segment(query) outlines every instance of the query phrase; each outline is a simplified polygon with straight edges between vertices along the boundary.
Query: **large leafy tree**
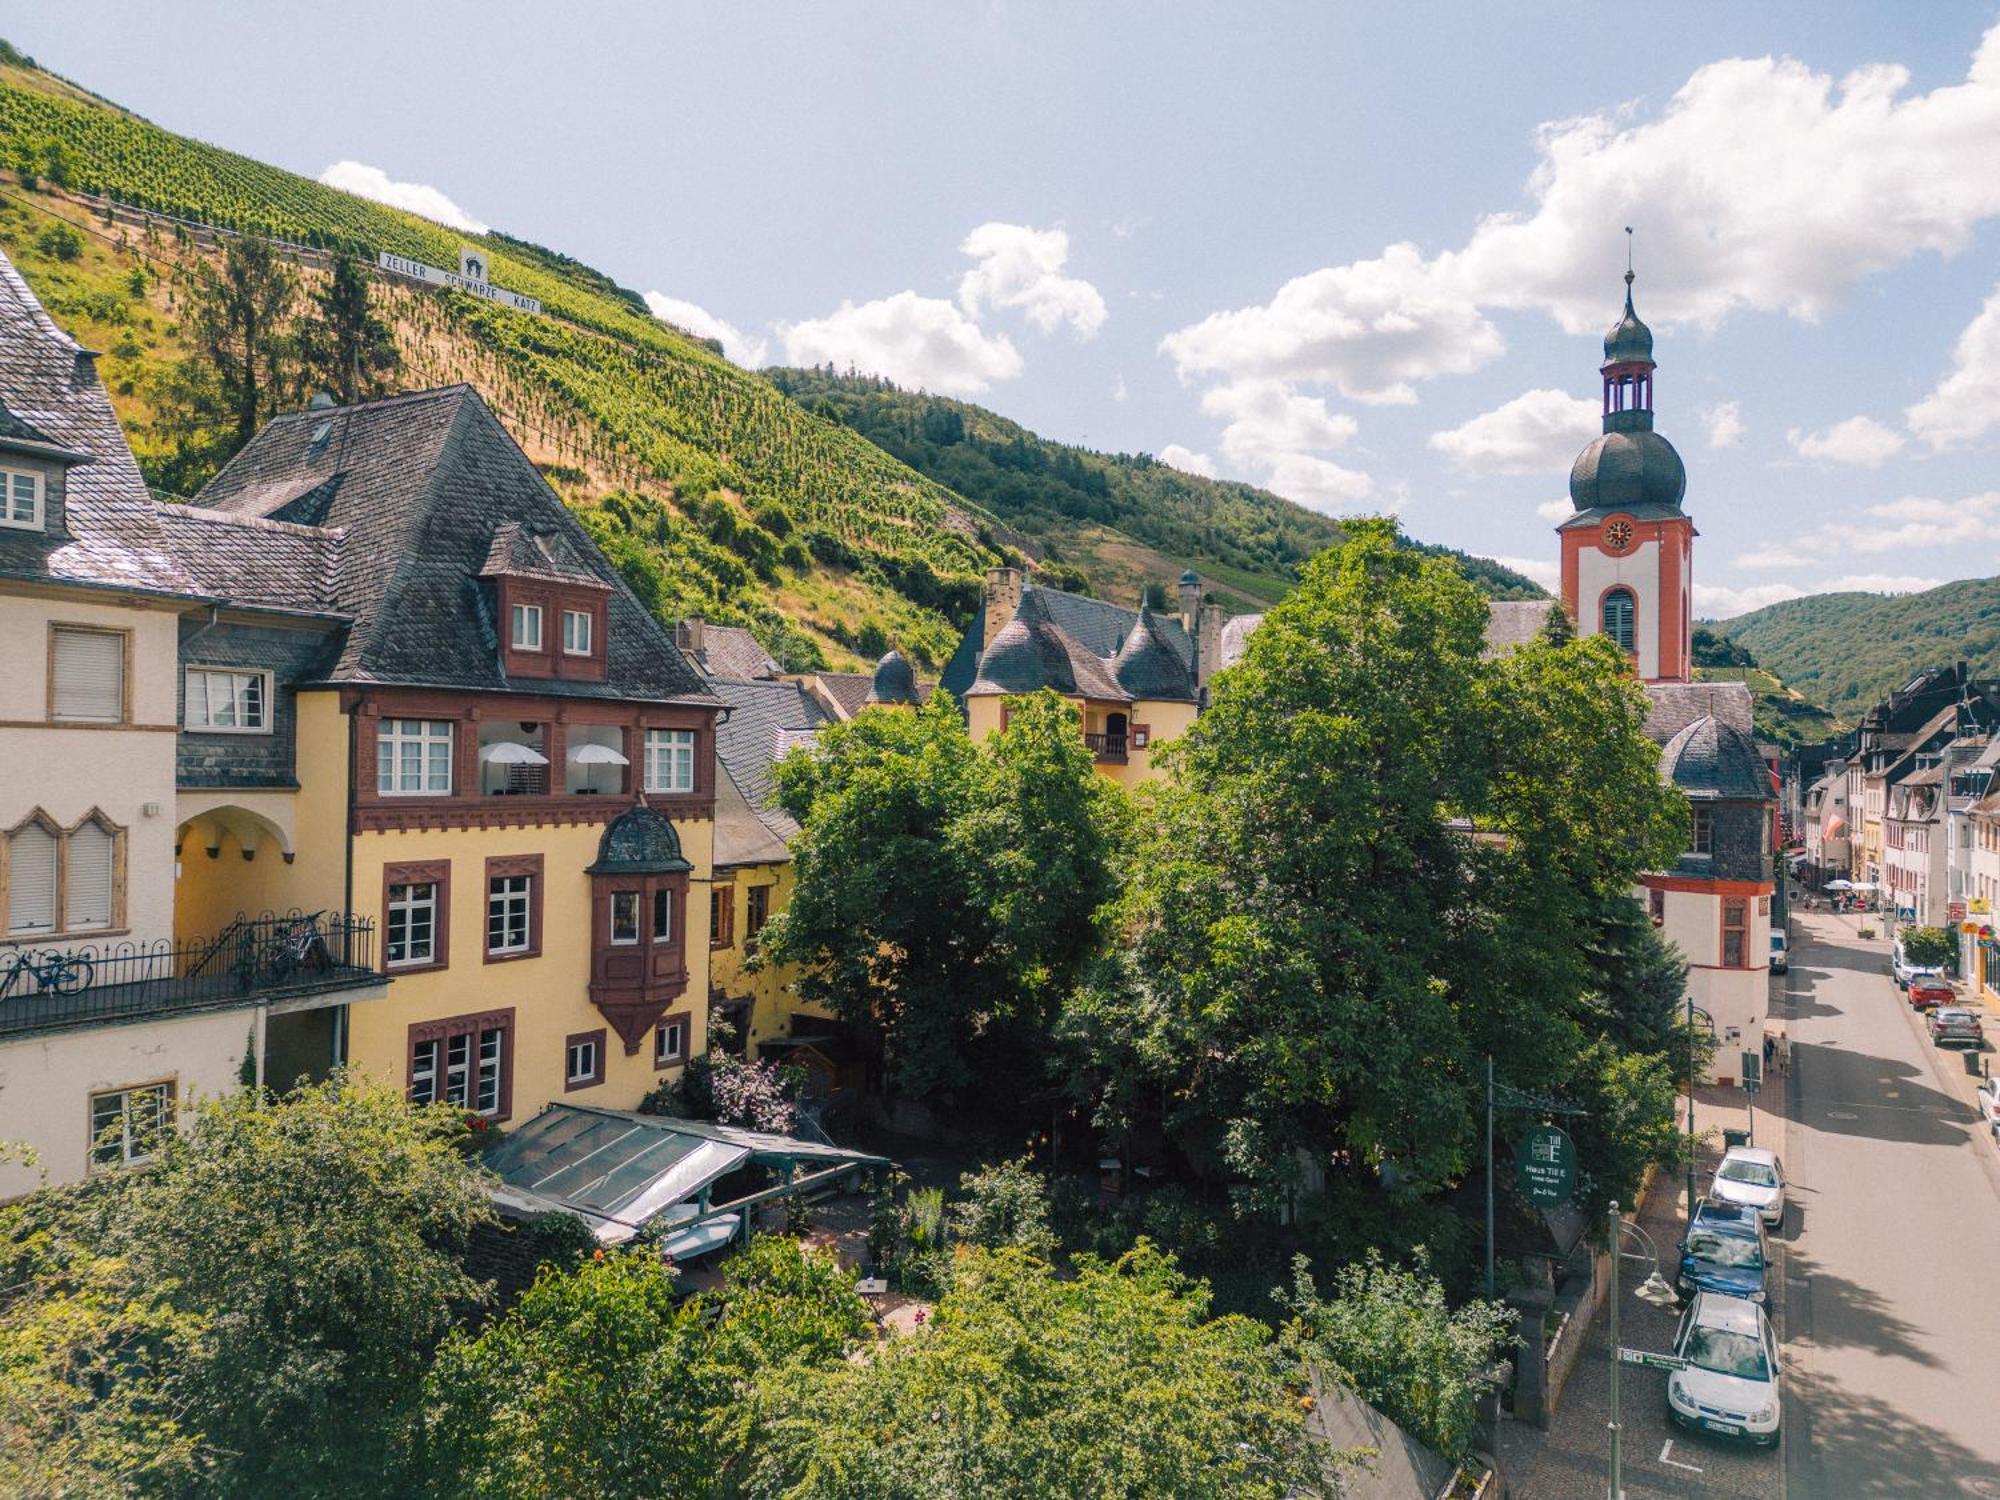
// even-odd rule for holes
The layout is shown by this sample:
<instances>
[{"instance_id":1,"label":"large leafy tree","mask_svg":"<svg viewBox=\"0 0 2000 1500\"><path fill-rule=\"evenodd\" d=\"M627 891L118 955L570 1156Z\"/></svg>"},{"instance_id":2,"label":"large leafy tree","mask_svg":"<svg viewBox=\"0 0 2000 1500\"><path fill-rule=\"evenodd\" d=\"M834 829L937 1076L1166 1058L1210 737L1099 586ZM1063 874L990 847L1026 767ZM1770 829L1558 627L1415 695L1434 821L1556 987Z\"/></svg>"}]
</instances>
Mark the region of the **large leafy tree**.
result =
<instances>
[{"instance_id":1,"label":"large leafy tree","mask_svg":"<svg viewBox=\"0 0 2000 1500\"><path fill-rule=\"evenodd\" d=\"M919 1100L955 1097L978 1084L1006 1079L1018 1107L1020 1077L1038 1072L1040 1051L1059 1005L1098 942L1098 912L1117 890L1127 819L1121 791L1096 773L1070 704L1046 692L1016 701L1007 727L984 745L974 745L948 696L939 694L917 712L872 711L824 732L818 745L795 753L778 767L779 801L803 826L794 848L797 888L761 940L766 961L801 964L800 993L849 1019L885 1058L889 1085L902 1096Z\"/></svg>"},{"instance_id":2,"label":"large leafy tree","mask_svg":"<svg viewBox=\"0 0 2000 1500\"><path fill-rule=\"evenodd\" d=\"M236 448L245 445L287 392L288 371L295 353L293 337L297 276L267 240L247 235L228 242L219 267L200 266L185 323L196 354L214 370Z\"/></svg>"},{"instance_id":3,"label":"large leafy tree","mask_svg":"<svg viewBox=\"0 0 2000 1500\"><path fill-rule=\"evenodd\" d=\"M1517 1087L1557 1091L1596 1079L1589 943L1604 904L1677 843L1679 800L1658 783L1656 752L1643 733L1645 697L1609 645L1546 636L1498 662L1484 659L1485 602L1451 562L1399 549L1389 524L1362 522L1303 570L1298 588L1266 616L1239 665L1216 679L1212 707L1168 756L1172 774L1126 904L1127 952L1097 968L1065 1023L1084 1075L1115 1083L1129 1112L1163 1091L1168 1121L1195 1162L1279 1191L1335 1158L1404 1194L1439 1189L1474 1168L1482 1053Z\"/></svg>"},{"instance_id":4,"label":"large leafy tree","mask_svg":"<svg viewBox=\"0 0 2000 1500\"><path fill-rule=\"evenodd\" d=\"M381 394L401 362L389 324L374 312L370 299L370 277L359 261L350 255L337 256L330 275L311 292L300 340L306 378L347 404Z\"/></svg>"},{"instance_id":5,"label":"large leafy tree","mask_svg":"<svg viewBox=\"0 0 2000 1500\"><path fill-rule=\"evenodd\" d=\"M1206 1286L1182 1277L1170 1259L1144 1243L1112 1264L1085 1258L1065 1277L1020 1249L961 1250L950 1287L925 1331L886 1346L867 1362L785 1366L767 1372L755 1390L756 1424L746 1436L743 1493L790 1500L1011 1500L1043 1496L1230 1497L1234 1500L1332 1494L1335 1457L1308 1440L1298 1370L1263 1325L1238 1317L1211 1317Z\"/></svg>"}]
</instances>

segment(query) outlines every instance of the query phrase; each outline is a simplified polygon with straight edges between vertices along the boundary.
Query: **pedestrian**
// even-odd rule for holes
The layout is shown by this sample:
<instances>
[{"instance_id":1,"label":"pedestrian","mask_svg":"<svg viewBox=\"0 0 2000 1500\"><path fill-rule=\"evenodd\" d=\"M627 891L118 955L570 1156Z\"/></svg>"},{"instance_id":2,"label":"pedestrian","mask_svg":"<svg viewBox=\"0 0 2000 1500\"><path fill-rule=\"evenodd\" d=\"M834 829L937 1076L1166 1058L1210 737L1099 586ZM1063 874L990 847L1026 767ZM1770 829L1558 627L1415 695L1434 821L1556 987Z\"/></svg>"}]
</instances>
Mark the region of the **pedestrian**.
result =
<instances>
[{"instance_id":1,"label":"pedestrian","mask_svg":"<svg viewBox=\"0 0 2000 1500\"><path fill-rule=\"evenodd\" d=\"M1769 1071L1773 1062L1776 1049L1776 1035L1767 1030L1763 1039L1763 1057L1766 1070Z\"/></svg>"}]
</instances>

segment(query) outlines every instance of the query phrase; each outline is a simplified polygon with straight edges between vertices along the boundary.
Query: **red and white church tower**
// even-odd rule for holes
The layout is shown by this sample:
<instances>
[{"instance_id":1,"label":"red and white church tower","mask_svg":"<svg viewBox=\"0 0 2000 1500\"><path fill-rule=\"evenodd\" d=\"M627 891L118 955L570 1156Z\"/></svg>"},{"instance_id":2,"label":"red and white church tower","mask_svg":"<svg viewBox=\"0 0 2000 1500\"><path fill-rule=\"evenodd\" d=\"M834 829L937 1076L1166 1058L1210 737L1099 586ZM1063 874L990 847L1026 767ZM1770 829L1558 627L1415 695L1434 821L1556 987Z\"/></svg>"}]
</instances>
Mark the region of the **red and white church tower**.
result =
<instances>
[{"instance_id":1,"label":"red and white church tower","mask_svg":"<svg viewBox=\"0 0 2000 1500\"><path fill-rule=\"evenodd\" d=\"M1569 481L1575 514L1560 525L1562 599L1580 634L1608 634L1633 659L1639 676L1648 683L1691 681L1691 572L1694 525L1681 507L1686 485L1686 468L1672 444L1653 430L1654 365L1652 333L1633 311L1631 288L1635 276L1628 268L1623 317L1604 338L1602 434L1576 459Z\"/></svg>"}]
</instances>

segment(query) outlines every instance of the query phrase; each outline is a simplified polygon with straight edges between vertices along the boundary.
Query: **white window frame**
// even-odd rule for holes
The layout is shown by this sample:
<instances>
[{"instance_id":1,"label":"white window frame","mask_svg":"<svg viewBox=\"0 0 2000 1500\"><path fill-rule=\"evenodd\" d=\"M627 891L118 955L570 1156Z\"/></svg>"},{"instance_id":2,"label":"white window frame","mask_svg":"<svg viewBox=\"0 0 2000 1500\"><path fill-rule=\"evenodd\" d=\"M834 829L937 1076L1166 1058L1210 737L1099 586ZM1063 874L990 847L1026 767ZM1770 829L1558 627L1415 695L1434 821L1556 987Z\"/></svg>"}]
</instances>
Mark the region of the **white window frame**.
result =
<instances>
[{"instance_id":1,"label":"white window frame","mask_svg":"<svg viewBox=\"0 0 2000 1500\"><path fill-rule=\"evenodd\" d=\"M183 727L191 732L268 735L273 732L271 699L272 675L269 671L251 668L208 666L188 666L184 673ZM258 723L217 724L213 720L211 678L227 678L231 712L242 718L246 695L239 688L239 679L244 689L254 680L257 684ZM201 682L201 719L195 718L196 682Z\"/></svg>"},{"instance_id":2,"label":"white window frame","mask_svg":"<svg viewBox=\"0 0 2000 1500\"><path fill-rule=\"evenodd\" d=\"M588 657L593 653L593 640L594 618L590 610L564 609L562 613L563 654L571 656Z\"/></svg>"},{"instance_id":3,"label":"white window frame","mask_svg":"<svg viewBox=\"0 0 2000 1500\"><path fill-rule=\"evenodd\" d=\"M383 933L385 965L391 969L434 965L437 959L441 897L440 883L434 880L391 882L384 912ZM409 933L411 914L420 910L428 910L429 924L425 948L421 955L414 953ZM404 954L400 958L393 956L390 945L393 941L393 921L398 911L404 914ZM427 891L427 896L419 897L413 894L399 900L394 894L399 888L408 892Z\"/></svg>"},{"instance_id":4,"label":"white window frame","mask_svg":"<svg viewBox=\"0 0 2000 1500\"><path fill-rule=\"evenodd\" d=\"M648 793L687 793L695 790L696 732L690 729L649 729L645 732L644 751L644 787Z\"/></svg>"},{"instance_id":5,"label":"white window frame","mask_svg":"<svg viewBox=\"0 0 2000 1500\"><path fill-rule=\"evenodd\" d=\"M377 793L381 796L447 796L452 794L455 721L392 717L381 718L377 733ZM403 785L402 748L410 743L419 746L416 785ZM431 749L440 743L445 747L443 785L436 785L432 776L433 764Z\"/></svg>"},{"instance_id":6,"label":"white window frame","mask_svg":"<svg viewBox=\"0 0 2000 1500\"><path fill-rule=\"evenodd\" d=\"M0 527L43 532L46 528L46 476L37 470L13 467L0 467ZM15 487L19 479L29 480L31 487L31 517L26 520L14 515Z\"/></svg>"},{"instance_id":7,"label":"white window frame","mask_svg":"<svg viewBox=\"0 0 2000 1500\"><path fill-rule=\"evenodd\" d=\"M166 1131L173 1128L175 1085L171 1079L90 1093L88 1101L90 1138L88 1144L89 1170L93 1172L121 1170L141 1166L150 1161L158 1149L138 1149L134 1131L134 1103L137 1096L150 1096L150 1101L143 1106L153 1116L150 1120L142 1118L142 1124L158 1131L157 1140L163 1140ZM116 1160L100 1157L100 1139L115 1123L100 1107L103 1103L115 1101L118 1153Z\"/></svg>"},{"instance_id":8,"label":"white window frame","mask_svg":"<svg viewBox=\"0 0 2000 1500\"><path fill-rule=\"evenodd\" d=\"M609 944L613 946L636 946L640 943L641 921L641 892L636 891L613 891L608 909L609 930L607 935ZM630 937L619 937L621 908L630 909Z\"/></svg>"},{"instance_id":9,"label":"white window frame","mask_svg":"<svg viewBox=\"0 0 2000 1500\"><path fill-rule=\"evenodd\" d=\"M654 1061L656 1066L671 1066L687 1061L686 1021L674 1020L657 1024L654 1031L655 1042ZM670 1033L674 1037L676 1044L672 1049L664 1045Z\"/></svg>"},{"instance_id":10,"label":"white window frame","mask_svg":"<svg viewBox=\"0 0 2000 1500\"><path fill-rule=\"evenodd\" d=\"M497 956L527 953L533 946L533 875L523 874L489 876L487 911L487 953ZM518 942L504 941L497 946L494 941L494 922L497 915L504 939L518 925Z\"/></svg>"},{"instance_id":11,"label":"white window frame","mask_svg":"<svg viewBox=\"0 0 2000 1500\"><path fill-rule=\"evenodd\" d=\"M514 603L510 609L510 641L512 650L538 653L543 650L543 610L540 604Z\"/></svg>"},{"instance_id":12,"label":"white window frame","mask_svg":"<svg viewBox=\"0 0 2000 1500\"><path fill-rule=\"evenodd\" d=\"M571 1086L581 1086L598 1082L599 1064L599 1041L594 1037L586 1040L568 1042L566 1049L566 1083ZM588 1060L588 1066L578 1069L579 1055Z\"/></svg>"}]
</instances>

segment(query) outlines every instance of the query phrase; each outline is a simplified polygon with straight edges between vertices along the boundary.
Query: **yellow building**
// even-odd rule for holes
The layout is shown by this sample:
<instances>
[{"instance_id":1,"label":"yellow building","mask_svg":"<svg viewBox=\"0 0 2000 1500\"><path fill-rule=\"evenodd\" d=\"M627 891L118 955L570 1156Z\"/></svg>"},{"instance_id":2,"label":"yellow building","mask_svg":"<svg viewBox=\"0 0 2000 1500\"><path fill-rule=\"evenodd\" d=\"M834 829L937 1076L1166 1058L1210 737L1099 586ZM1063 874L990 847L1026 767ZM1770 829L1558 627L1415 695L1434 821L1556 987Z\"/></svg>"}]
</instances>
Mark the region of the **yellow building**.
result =
<instances>
[{"instance_id":1,"label":"yellow building","mask_svg":"<svg viewBox=\"0 0 2000 1500\"><path fill-rule=\"evenodd\" d=\"M525 1117L555 1099L630 1109L706 1044L717 700L473 391L463 385L340 408L321 406L275 419L186 507L161 508L176 549L229 604L183 632L184 695L226 704L239 722L254 702L263 733L218 725L182 764L180 915L195 930L258 909L341 910L373 925L388 1000L339 1012L272 1048L273 1083L341 1061L422 1101L457 1102L496 1122Z\"/></svg>"},{"instance_id":2,"label":"yellow building","mask_svg":"<svg viewBox=\"0 0 2000 1500\"><path fill-rule=\"evenodd\" d=\"M1152 778L1154 748L1183 734L1196 718L1211 674L1224 663L1222 614L1216 605L1201 603L1200 580L1190 572L1181 579L1182 610L1178 618L1142 606L1136 610L1027 583L1019 570L1004 567L990 573L981 609L946 670L941 685L960 700L975 740L1004 727L1010 699L1043 689L1053 690L1077 707L1083 736L1104 775L1130 787Z\"/></svg>"}]
</instances>

